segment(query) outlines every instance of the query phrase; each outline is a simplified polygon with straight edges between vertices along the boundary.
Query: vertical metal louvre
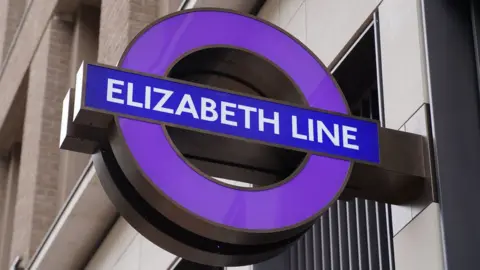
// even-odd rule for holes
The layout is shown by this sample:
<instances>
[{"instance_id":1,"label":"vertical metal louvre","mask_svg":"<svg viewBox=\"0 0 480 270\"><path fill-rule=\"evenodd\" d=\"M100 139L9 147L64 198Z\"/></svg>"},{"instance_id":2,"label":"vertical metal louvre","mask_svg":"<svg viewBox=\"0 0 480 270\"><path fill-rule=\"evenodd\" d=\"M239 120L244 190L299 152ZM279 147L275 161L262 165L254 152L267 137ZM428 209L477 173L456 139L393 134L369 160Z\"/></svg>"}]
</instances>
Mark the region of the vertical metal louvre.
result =
<instances>
[{"instance_id":1,"label":"vertical metal louvre","mask_svg":"<svg viewBox=\"0 0 480 270\"><path fill-rule=\"evenodd\" d=\"M390 205L357 198L349 201L338 201L331 206L329 210L320 217L312 228L287 251L271 261L278 260L277 264L271 263L254 265L253 270L281 269L300 270L394 270ZM380 62L380 55L378 23L378 13L374 13L371 34L371 45L374 49L375 82L369 87L364 88L363 92L354 103L350 103L352 114L357 116L379 120L383 124L383 101ZM288 260L290 265L281 265Z\"/></svg>"}]
</instances>

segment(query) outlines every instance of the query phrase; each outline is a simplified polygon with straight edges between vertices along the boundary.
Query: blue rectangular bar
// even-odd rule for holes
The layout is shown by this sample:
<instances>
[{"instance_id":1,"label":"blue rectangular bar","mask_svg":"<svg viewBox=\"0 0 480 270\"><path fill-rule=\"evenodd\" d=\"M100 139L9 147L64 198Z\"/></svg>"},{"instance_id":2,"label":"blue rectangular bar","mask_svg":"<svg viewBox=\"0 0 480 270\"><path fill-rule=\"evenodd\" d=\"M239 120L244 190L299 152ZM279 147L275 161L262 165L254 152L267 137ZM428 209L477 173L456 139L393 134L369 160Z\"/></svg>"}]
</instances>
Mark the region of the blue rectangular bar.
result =
<instances>
[{"instance_id":1,"label":"blue rectangular bar","mask_svg":"<svg viewBox=\"0 0 480 270\"><path fill-rule=\"evenodd\" d=\"M153 77L98 65L87 64L85 74L84 107L140 120L144 119L188 128L257 141L282 147L345 159L380 164L378 124L369 120L363 120L343 115L305 108L252 97L171 80Z\"/></svg>"}]
</instances>

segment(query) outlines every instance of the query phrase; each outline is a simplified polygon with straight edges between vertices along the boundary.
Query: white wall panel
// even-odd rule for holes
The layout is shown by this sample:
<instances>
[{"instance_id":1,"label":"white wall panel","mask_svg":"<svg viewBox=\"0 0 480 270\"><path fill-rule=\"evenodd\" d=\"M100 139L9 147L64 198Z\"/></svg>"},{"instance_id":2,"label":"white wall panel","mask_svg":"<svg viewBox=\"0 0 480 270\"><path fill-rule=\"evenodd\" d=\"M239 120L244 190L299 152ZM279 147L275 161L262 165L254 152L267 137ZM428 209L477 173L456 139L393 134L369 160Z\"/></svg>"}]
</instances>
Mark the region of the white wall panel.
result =
<instances>
[{"instance_id":1,"label":"white wall panel","mask_svg":"<svg viewBox=\"0 0 480 270\"><path fill-rule=\"evenodd\" d=\"M396 270L440 270L444 269L443 262L442 237L440 223L440 212L438 203L432 203L407 226L399 233L394 237L395 261Z\"/></svg>"},{"instance_id":2,"label":"white wall panel","mask_svg":"<svg viewBox=\"0 0 480 270\"><path fill-rule=\"evenodd\" d=\"M422 21L421 9L419 0L384 0L379 7L381 52L382 60L383 81L386 125L388 128L397 129L405 123L417 110L423 103L428 102L428 98Z\"/></svg>"},{"instance_id":3,"label":"white wall panel","mask_svg":"<svg viewBox=\"0 0 480 270\"><path fill-rule=\"evenodd\" d=\"M86 270L91 270L112 269L113 267L135 239L138 233L122 218L120 218L113 227L99 248L86 268Z\"/></svg>"},{"instance_id":4,"label":"white wall panel","mask_svg":"<svg viewBox=\"0 0 480 270\"><path fill-rule=\"evenodd\" d=\"M307 44L319 57L323 61L325 65L329 66L332 62L351 40L369 18L381 0L306 0L306 6Z\"/></svg>"},{"instance_id":5,"label":"white wall panel","mask_svg":"<svg viewBox=\"0 0 480 270\"><path fill-rule=\"evenodd\" d=\"M280 3L279 8L279 26L284 27L288 26L295 16L300 17L304 20L305 20L305 13L299 16L298 12L302 5L305 5L305 0L280 0L279 3ZM305 23L304 21L303 26L305 29Z\"/></svg>"},{"instance_id":6,"label":"white wall panel","mask_svg":"<svg viewBox=\"0 0 480 270\"><path fill-rule=\"evenodd\" d=\"M267 0L257 15L257 16L277 25L280 26L280 0Z\"/></svg>"},{"instance_id":7,"label":"white wall panel","mask_svg":"<svg viewBox=\"0 0 480 270\"><path fill-rule=\"evenodd\" d=\"M119 270L140 270L140 246L142 241L142 237L141 236L137 234L134 239L127 248L120 256L112 269ZM102 268L106 270L108 268ZM99 269L101 268L96 268Z\"/></svg>"},{"instance_id":8,"label":"white wall panel","mask_svg":"<svg viewBox=\"0 0 480 270\"><path fill-rule=\"evenodd\" d=\"M419 0L384 0L379 7L381 64L382 69L385 118L386 127L394 129L405 127L405 131L428 137L427 104L429 103L427 86L426 63L424 43L422 9ZM425 197L409 205L392 207L392 219L394 229L397 233L393 239L395 256L395 265L397 270L414 270L418 269L433 270L439 270L443 269L442 247L439 208L439 204L433 203L429 204Z\"/></svg>"},{"instance_id":9,"label":"white wall panel","mask_svg":"<svg viewBox=\"0 0 480 270\"><path fill-rule=\"evenodd\" d=\"M424 104L428 102L427 80L426 71L421 8L419 0L406 1L402 0L384 0L379 7L380 33L381 64L383 79L383 85L385 120L386 127L394 129L405 127L405 131L418 134L427 137L426 109ZM405 227L426 205L423 198L416 203L402 206L392 206L392 219L395 234Z\"/></svg>"},{"instance_id":10,"label":"white wall panel","mask_svg":"<svg viewBox=\"0 0 480 270\"><path fill-rule=\"evenodd\" d=\"M391 206L392 216L392 228L394 236L396 234L404 228L412 219L412 207L409 203L408 205L393 205Z\"/></svg>"},{"instance_id":11,"label":"white wall panel","mask_svg":"<svg viewBox=\"0 0 480 270\"><path fill-rule=\"evenodd\" d=\"M268 0L262 9L259 13L259 17L263 18L289 31L308 45L309 47L327 66L331 64L369 18L381 0Z\"/></svg>"},{"instance_id":12,"label":"white wall panel","mask_svg":"<svg viewBox=\"0 0 480 270\"><path fill-rule=\"evenodd\" d=\"M304 1L298 8L298 9L293 10L295 11L293 17L287 23L285 27L286 30L302 42L306 44L307 33L306 31L307 27L305 26L306 8L306 4ZM289 12L285 14L290 14L290 12Z\"/></svg>"},{"instance_id":13,"label":"white wall panel","mask_svg":"<svg viewBox=\"0 0 480 270\"><path fill-rule=\"evenodd\" d=\"M109 270L113 269L118 270L165 270L173 261L177 257L158 247L142 236L122 218L119 219L107 236L86 268L86 270Z\"/></svg>"},{"instance_id":14,"label":"white wall panel","mask_svg":"<svg viewBox=\"0 0 480 270\"><path fill-rule=\"evenodd\" d=\"M427 104L423 104L410 118L406 123L405 126L407 132L417 134L423 136L427 139L428 135L428 129L429 121L427 121L428 113L429 108ZM412 210L412 219L414 218L430 204L430 198L425 193L423 196L416 200L412 202L411 206Z\"/></svg>"},{"instance_id":15,"label":"white wall panel","mask_svg":"<svg viewBox=\"0 0 480 270\"><path fill-rule=\"evenodd\" d=\"M148 240L139 235L138 237L142 239L140 246L140 264L139 270L156 270L167 269L172 263L175 260L176 256L160 248Z\"/></svg>"}]
</instances>

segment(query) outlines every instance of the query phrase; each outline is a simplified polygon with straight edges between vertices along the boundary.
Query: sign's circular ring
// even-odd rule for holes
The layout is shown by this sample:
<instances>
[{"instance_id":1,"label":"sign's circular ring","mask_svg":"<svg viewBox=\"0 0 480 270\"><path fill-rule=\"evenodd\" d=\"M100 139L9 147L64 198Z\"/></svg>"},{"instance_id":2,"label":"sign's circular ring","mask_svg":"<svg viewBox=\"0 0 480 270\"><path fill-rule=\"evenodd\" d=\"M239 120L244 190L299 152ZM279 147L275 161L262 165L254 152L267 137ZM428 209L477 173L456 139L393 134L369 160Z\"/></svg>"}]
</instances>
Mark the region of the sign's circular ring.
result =
<instances>
[{"instance_id":1,"label":"sign's circular ring","mask_svg":"<svg viewBox=\"0 0 480 270\"><path fill-rule=\"evenodd\" d=\"M263 232L280 231L309 222L337 199L346 184L352 165L351 161L342 160L319 156L312 156L303 169L294 179L284 185L261 191L240 190L220 185L205 178L190 167L179 157L167 138L162 127L157 125L118 117L117 122L130 153L145 177L151 181L151 190L140 190L148 194L142 194L155 207L155 196L164 196L172 202L172 207L179 208L209 222L235 230L250 232ZM300 88L304 94L310 107L348 114L348 106L342 93L317 57L298 41L280 29L250 16L226 10L203 9L184 11L164 18L154 23L132 41L120 63L121 67L146 73L163 76L170 64L187 52L195 48L221 44L243 48L250 50L268 59L284 70ZM183 223L172 211L163 214L177 223ZM192 228L188 224L180 224Z\"/></svg>"},{"instance_id":2,"label":"sign's circular ring","mask_svg":"<svg viewBox=\"0 0 480 270\"><path fill-rule=\"evenodd\" d=\"M297 95L295 98L295 102L281 100L284 102L290 104L308 106L308 102L302 92L288 74L287 74L274 63L252 51L232 46L228 46L223 44L224 45L219 45L196 48L191 51L187 52L180 58L173 62L166 71L166 75L170 75L171 73L180 62L189 57L203 50L218 49L228 49L236 51L241 51L257 57L263 61L264 61L276 69L276 71L287 79L295 90ZM186 159L183 160L196 170L197 170L197 173L201 174L207 178L221 185L223 185L237 189L253 191L252 190L258 191L273 188L277 186L282 185L289 181L296 176L299 171L303 170L305 163L309 160L311 153L305 153L300 164L284 179L268 185L249 187L236 186L213 178L197 168ZM182 155L181 151L175 146L171 136L168 132L167 126L163 125L163 127L166 131L166 134L170 141L170 142L179 155ZM221 91L225 91L225 89L218 88ZM284 146L279 145L278 147L284 148ZM216 88L209 85L210 88ZM202 130L198 131L202 133Z\"/></svg>"}]
</instances>

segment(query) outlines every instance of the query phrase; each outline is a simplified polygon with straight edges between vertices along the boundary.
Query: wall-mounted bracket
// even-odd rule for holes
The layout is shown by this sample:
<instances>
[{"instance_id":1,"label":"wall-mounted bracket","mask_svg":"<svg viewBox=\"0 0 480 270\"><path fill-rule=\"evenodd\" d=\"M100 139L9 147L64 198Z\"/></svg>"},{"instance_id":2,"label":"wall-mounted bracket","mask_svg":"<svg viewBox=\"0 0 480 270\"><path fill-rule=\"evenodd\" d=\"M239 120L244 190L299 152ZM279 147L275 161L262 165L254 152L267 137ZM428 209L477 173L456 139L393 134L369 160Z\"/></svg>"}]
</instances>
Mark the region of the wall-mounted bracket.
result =
<instances>
[{"instance_id":1,"label":"wall-mounted bracket","mask_svg":"<svg viewBox=\"0 0 480 270\"><path fill-rule=\"evenodd\" d=\"M411 202L422 196L428 196L427 200L433 200L432 192L425 192L431 189L431 173L430 158L427 140L424 136L385 128L380 128L380 140L381 162L379 166L357 163L354 164L351 176L346 188L340 198L347 200L355 197L393 204L399 205Z\"/></svg>"},{"instance_id":2,"label":"wall-mounted bracket","mask_svg":"<svg viewBox=\"0 0 480 270\"><path fill-rule=\"evenodd\" d=\"M74 111L74 96L75 88L70 88L67 92L63 102L63 106L62 113L60 131L60 141L59 146L61 149L88 154L94 154L98 148L100 142L104 141L105 137L107 134L107 128L96 127L91 125L79 125L73 123Z\"/></svg>"},{"instance_id":3,"label":"wall-mounted bracket","mask_svg":"<svg viewBox=\"0 0 480 270\"><path fill-rule=\"evenodd\" d=\"M348 184L340 198L344 200L359 198L400 205L411 202L422 196L427 196L429 201L433 201L433 196L431 191L431 176L430 159L427 139L423 136L395 130L380 128L379 132L381 161L381 165L354 163ZM278 160L279 154L284 154L269 146L259 145L252 147L247 147L246 143L231 139L227 139L211 135L206 136L190 132L176 132L176 145L191 145L194 141L195 147L179 147L184 155L189 157L190 162L206 173L214 176L228 179L234 175L236 180L259 186L269 185L279 181L276 173L263 173L267 171L275 172L286 165ZM74 89L70 89L66 95L63 105L60 144L61 149L91 154L95 153L100 143L106 141L109 124L113 121L113 117L98 112L85 110L78 111L74 107ZM230 159L234 163L242 165L237 167L226 165ZM236 159L235 154L253 157L251 158ZM211 147L213 142L217 146L225 140L225 147Z\"/></svg>"}]
</instances>

